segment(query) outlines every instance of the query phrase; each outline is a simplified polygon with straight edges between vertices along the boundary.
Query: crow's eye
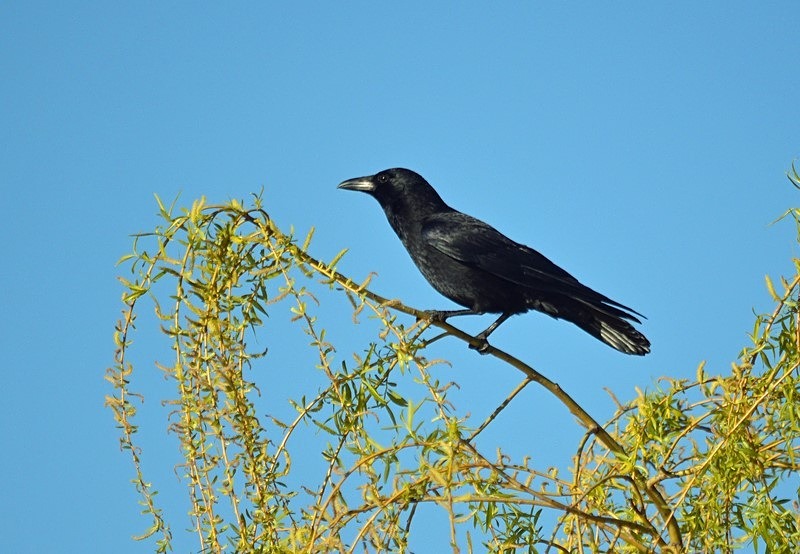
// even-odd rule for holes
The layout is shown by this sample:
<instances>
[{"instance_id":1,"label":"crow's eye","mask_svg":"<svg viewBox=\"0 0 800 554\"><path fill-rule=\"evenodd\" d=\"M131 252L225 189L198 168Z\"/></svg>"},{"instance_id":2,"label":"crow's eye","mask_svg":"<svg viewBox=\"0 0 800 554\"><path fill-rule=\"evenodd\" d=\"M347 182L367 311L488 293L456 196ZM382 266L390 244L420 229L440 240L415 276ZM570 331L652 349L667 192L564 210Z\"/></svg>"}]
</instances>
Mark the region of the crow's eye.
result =
<instances>
[{"instance_id":1,"label":"crow's eye","mask_svg":"<svg viewBox=\"0 0 800 554\"><path fill-rule=\"evenodd\" d=\"M377 180L378 178L378 182L384 184L388 182L389 180L389 176L386 174L379 174Z\"/></svg>"}]
</instances>

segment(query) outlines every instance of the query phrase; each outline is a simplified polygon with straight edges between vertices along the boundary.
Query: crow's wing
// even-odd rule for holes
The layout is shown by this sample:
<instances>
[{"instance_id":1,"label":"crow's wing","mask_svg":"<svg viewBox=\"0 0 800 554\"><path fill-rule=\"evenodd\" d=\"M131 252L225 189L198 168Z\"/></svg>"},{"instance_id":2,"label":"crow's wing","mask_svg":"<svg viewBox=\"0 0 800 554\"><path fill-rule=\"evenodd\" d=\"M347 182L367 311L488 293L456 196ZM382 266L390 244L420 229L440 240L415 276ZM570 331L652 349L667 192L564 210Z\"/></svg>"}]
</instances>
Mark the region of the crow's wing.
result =
<instances>
[{"instance_id":1,"label":"crow's wing","mask_svg":"<svg viewBox=\"0 0 800 554\"><path fill-rule=\"evenodd\" d=\"M616 310L612 306L640 315L636 311L613 300L580 283L577 279L535 250L510 239L489 225L469 215L456 211L438 213L425 218L422 229L422 238L425 243L461 263L480 269L500 278L539 293L554 293L571 297L579 301L603 308L619 317L635 318L627 313Z\"/></svg>"}]
</instances>

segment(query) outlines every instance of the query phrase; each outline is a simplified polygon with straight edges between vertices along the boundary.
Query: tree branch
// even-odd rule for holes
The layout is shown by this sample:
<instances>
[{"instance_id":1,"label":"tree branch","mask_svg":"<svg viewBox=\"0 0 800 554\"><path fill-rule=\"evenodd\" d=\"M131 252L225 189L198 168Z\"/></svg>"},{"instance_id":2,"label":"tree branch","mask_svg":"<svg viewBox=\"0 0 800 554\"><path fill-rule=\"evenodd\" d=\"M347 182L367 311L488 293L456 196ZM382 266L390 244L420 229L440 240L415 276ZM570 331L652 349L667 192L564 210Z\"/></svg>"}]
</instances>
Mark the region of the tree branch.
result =
<instances>
[{"instance_id":1,"label":"tree branch","mask_svg":"<svg viewBox=\"0 0 800 554\"><path fill-rule=\"evenodd\" d=\"M428 312L409 307L398 301L385 298L368 290L328 265L311 256L273 225L266 212L262 210L256 210L264 219L265 226L249 212L242 212L243 217L260 227L267 236L275 238L285 244L293 256L333 283L337 283L354 294L367 298L381 306L389 306L393 309L420 319L427 320L429 324L441 328L448 334L465 342L473 348L481 348L481 354L491 355L505 362L525 374L528 379L537 383L546 389L562 402L587 430L596 436L598 440L619 458L628 458L626 451L612 436L567 393L560 386L517 358L461 330L446 322L431 317ZM664 520L670 539L670 545L682 550L683 544L680 529L671 508L654 484L649 483L641 471L634 469L631 476L635 484L644 491L653 503Z\"/></svg>"}]
</instances>

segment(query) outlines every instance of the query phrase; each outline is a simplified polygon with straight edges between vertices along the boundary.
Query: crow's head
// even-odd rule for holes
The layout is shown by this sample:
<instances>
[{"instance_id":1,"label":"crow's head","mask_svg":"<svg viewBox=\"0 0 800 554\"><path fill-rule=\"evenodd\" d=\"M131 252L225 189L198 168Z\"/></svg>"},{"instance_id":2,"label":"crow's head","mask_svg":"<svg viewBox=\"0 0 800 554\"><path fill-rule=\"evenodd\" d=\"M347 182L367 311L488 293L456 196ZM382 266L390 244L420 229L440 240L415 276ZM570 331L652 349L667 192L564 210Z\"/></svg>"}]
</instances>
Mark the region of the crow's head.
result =
<instances>
[{"instance_id":1,"label":"crow's head","mask_svg":"<svg viewBox=\"0 0 800 554\"><path fill-rule=\"evenodd\" d=\"M374 197L387 212L394 211L405 211L410 208L415 210L420 209L432 208L436 209L445 206L439 195L425 179L414 171L402 168L392 168L380 172L374 175L346 180L337 186L339 188L364 192Z\"/></svg>"}]
</instances>

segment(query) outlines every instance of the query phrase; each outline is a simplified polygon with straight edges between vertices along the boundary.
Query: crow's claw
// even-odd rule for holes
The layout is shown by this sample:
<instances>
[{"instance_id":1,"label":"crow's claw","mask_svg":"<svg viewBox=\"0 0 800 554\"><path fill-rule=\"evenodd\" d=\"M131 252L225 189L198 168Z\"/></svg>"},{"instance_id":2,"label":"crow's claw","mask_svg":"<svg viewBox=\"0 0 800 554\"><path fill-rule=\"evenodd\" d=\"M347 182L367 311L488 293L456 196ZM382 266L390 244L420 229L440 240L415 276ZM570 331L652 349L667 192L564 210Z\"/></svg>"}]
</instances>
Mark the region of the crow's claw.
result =
<instances>
[{"instance_id":1,"label":"crow's claw","mask_svg":"<svg viewBox=\"0 0 800 554\"><path fill-rule=\"evenodd\" d=\"M428 310L424 312L424 313L427 318L432 322L445 322L449 316L453 315L447 311L437 310Z\"/></svg>"},{"instance_id":2,"label":"crow's claw","mask_svg":"<svg viewBox=\"0 0 800 554\"><path fill-rule=\"evenodd\" d=\"M487 355L491 347L490 343L484 338L479 336L475 338L479 341L479 344L470 344L468 348L475 350L479 353L483 355Z\"/></svg>"}]
</instances>

